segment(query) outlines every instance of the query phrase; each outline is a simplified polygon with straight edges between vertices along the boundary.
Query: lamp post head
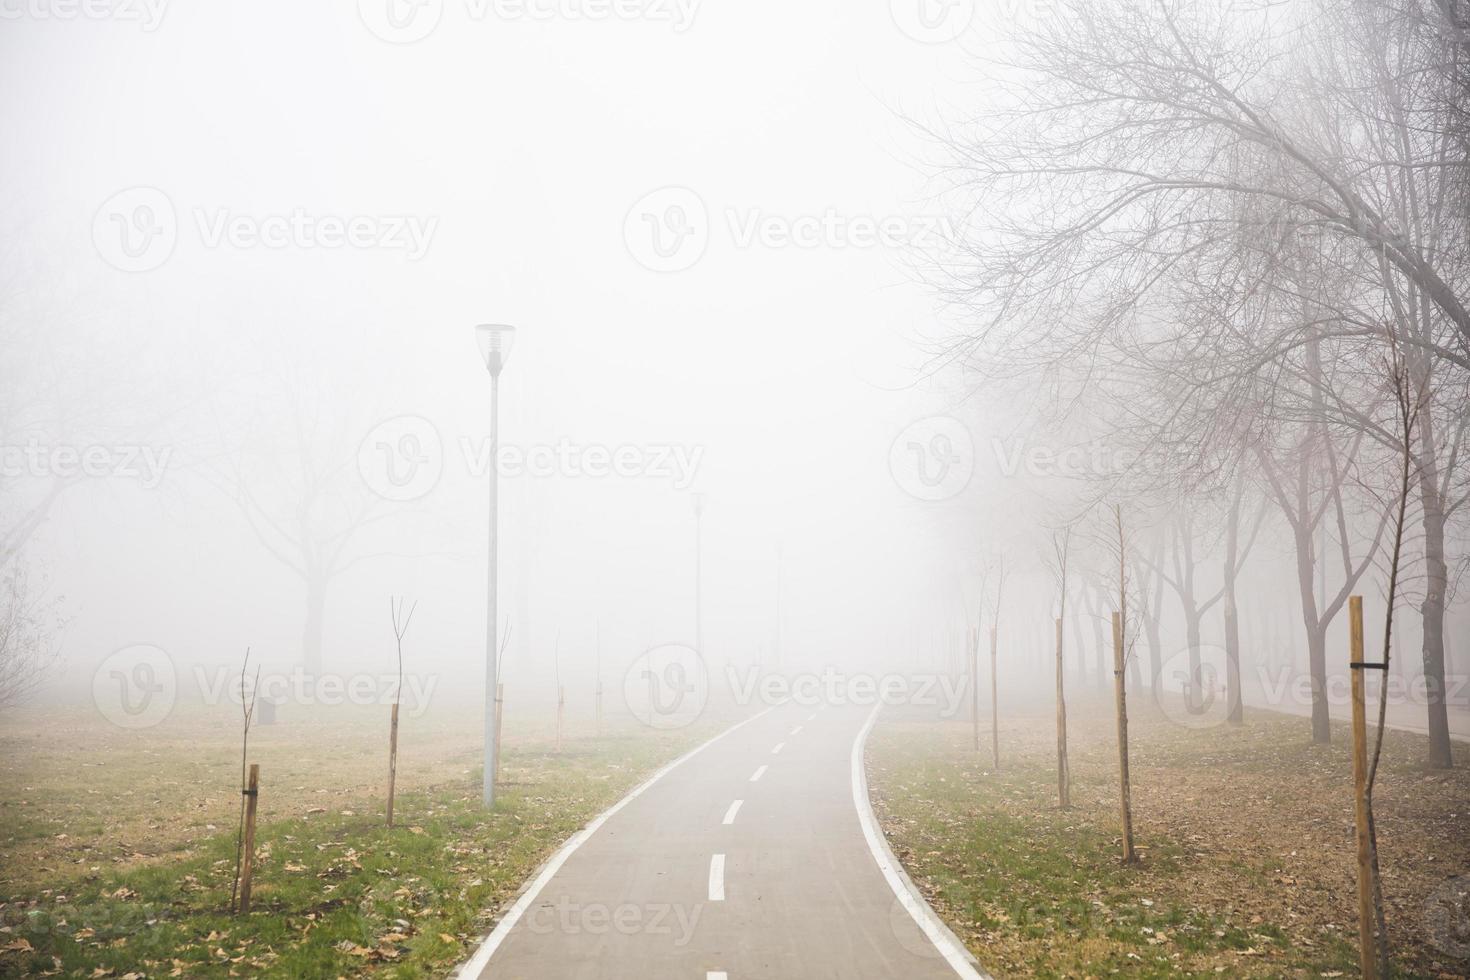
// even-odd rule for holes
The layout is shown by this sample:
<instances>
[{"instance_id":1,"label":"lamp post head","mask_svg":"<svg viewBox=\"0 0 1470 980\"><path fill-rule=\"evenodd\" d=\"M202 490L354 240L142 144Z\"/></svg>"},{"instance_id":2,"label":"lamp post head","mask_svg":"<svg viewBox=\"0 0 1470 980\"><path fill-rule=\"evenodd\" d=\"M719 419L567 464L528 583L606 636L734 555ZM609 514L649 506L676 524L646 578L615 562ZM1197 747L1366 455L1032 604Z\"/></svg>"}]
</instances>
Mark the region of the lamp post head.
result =
<instances>
[{"instance_id":1,"label":"lamp post head","mask_svg":"<svg viewBox=\"0 0 1470 980\"><path fill-rule=\"evenodd\" d=\"M515 337L515 330L513 326L498 324L482 324L475 327L476 338L484 364L492 376L498 376L509 356Z\"/></svg>"}]
</instances>

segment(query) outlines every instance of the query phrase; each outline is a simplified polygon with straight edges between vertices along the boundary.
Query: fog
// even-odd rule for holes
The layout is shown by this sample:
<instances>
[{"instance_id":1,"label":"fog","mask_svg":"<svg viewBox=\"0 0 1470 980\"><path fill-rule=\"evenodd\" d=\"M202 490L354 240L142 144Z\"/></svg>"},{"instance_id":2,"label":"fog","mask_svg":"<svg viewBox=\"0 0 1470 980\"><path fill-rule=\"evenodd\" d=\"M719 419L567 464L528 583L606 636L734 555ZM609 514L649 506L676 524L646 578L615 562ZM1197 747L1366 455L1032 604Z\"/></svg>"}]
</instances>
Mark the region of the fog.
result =
<instances>
[{"instance_id":1,"label":"fog","mask_svg":"<svg viewBox=\"0 0 1470 980\"><path fill-rule=\"evenodd\" d=\"M471 330L479 322L514 324L517 340L502 380L501 628L511 635L504 677L548 691L557 674L583 684L598 657L611 680L649 646L696 643L694 495L702 493L702 652L708 663L959 670L964 631L994 618L992 591L1007 568L1003 658L1019 692L1046 694L1057 583L1049 564L1058 527L1080 529L1074 569L1103 596L1110 567L1105 524L1121 450L1116 416L1090 395L1062 410L1057 389L1006 383L966 365L946 344L968 315L935 289L934 258L967 233L993 243L988 211L963 213L937 169L945 123L1014 104L974 73L975 60L1011 49L996 25L1024 22L1031 10L981 11L960 44L882 7L806 9L768 3L650 7L631 19L611 10L428 4L428 20L384 21L376 7L178 4L87 13L46 7L8 17L3 38L5 308L8 559L42 583L65 668L47 680L49 696L75 696L108 654L135 644L157 645L181 667L237 665L247 646L271 670L311 663L313 605L320 613L320 669L345 674L391 667L390 596L417 602L409 665L470 700L483 682L489 385ZM1256 659L1303 665L1292 551L1279 517L1266 512L1241 590ZM1082 676L1099 683L1106 608L1095 604L1075 626ZM1199 517L1199 593L1219 590L1219 520ZM1161 530L1192 508L1188 493L1139 503L1137 524ZM1164 659L1191 642L1168 603L1152 611ZM92 475L72 476L54 448L106 447ZM1464 603L1450 607L1450 671L1463 670ZM1348 507L1348 541L1373 537L1373 513ZM303 514L318 545L309 558L297 548ZM1218 608L1205 614L1205 641L1221 643ZM1382 592L1381 561L1362 582ZM1319 571L1324 596L1341 570Z\"/></svg>"}]
</instances>

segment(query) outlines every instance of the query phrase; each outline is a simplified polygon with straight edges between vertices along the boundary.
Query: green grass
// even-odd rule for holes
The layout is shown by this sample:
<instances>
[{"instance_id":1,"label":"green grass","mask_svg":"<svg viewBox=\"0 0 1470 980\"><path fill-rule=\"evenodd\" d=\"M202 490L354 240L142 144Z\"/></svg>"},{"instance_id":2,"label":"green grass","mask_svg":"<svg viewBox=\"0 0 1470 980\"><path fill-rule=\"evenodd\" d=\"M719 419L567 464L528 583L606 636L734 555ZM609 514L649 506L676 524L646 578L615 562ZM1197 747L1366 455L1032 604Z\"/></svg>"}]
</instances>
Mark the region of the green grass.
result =
<instances>
[{"instance_id":1,"label":"green grass","mask_svg":"<svg viewBox=\"0 0 1470 980\"><path fill-rule=\"evenodd\" d=\"M400 978L440 975L470 952L495 911L560 843L631 788L640 778L694 740L692 735L665 737L637 734L571 742L562 754L526 751L505 760L515 777L490 814L480 808L478 772L458 783L399 796L395 829L387 830L379 814L317 813L263 823L258 832L254 901L247 917L228 914L236 851L233 826L196 842L186 857L97 870L34 893L11 894L3 898L0 976L227 976L236 975L319 978L368 973Z\"/></svg>"}]
</instances>

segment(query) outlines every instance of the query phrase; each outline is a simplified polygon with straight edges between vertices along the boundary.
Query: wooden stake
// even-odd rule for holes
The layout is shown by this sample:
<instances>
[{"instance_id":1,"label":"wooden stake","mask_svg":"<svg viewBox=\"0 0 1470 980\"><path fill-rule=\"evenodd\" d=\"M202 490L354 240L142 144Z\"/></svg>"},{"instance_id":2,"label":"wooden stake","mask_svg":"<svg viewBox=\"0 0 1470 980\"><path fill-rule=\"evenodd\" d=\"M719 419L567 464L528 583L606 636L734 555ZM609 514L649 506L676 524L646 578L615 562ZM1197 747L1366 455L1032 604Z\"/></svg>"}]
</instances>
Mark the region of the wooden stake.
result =
<instances>
[{"instance_id":1,"label":"wooden stake","mask_svg":"<svg viewBox=\"0 0 1470 980\"><path fill-rule=\"evenodd\" d=\"M390 760L386 815L386 824L389 829L393 827L394 801L396 778L396 757L398 741L399 717L399 704L396 700L392 706L390 728Z\"/></svg>"},{"instance_id":2,"label":"wooden stake","mask_svg":"<svg viewBox=\"0 0 1470 980\"><path fill-rule=\"evenodd\" d=\"M978 626L969 630L967 638L971 654L971 664L970 671L972 731L973 748L977 753L980 749L980 734L978 710Z\"/></svg>"},{"instance_id":3,"label":"wooden stake","mask_svg":"<svg viewBox=\"0 0 1470 980\"><path fill-rule=\"evenodd\" d=\"M1360 971L1364 980L1377 980L1379 974L1376 947L1368 800L1367 795L1367 739L1364 677L1363 673L1364 639L1362 596L1350 596L1350 658L1353 742L1352 753L1356 854L1358 869L1357 879Z\"/></svg>"},{"instance_id":4,"label":"wooden stake","mask_svg":"<svg viewBox=\"0 0 1470 980\"><path fill-rule=\"evenodd\" d=\"M1000 769L998 739L998 705L997 682L997 628L993 625L990 630L991 690L992 714L992 738L994 765L996 771Z\"/></svg>"},{"instance_id":5,"label":"wooden stake","mask_svg":"<svg viewBox=\"0 0 1470 980\"><path fill-rule=\"evenodd\" d=\"M1138 859L1134 847L1131 814L1131 793L1129 767L1127 711L1126 706L1125 641L1123 620L1121 612L1114 612L1112 616L1117 734L1120 771L1120 799L1123 846L1123 859L1125 863L1133 863Z\"/></svg>"},{"instance_id":6,"label":"wooden stake","mask_svg":"<svg viewBox=\"0 0 1470 980\"><path fill-rule=\"evenodd\" d=\"M496 785L500 784L502 732L504 715L503 705L504 699L504 684L498 682L495 701L496 711L496 733L493 757L493 764L494 770L493 777Z\"/></svg>"},{"instance_id":7,"label":"wooden stake","mask_svg":"<svg viewBox=\"0 0 1470 980\"><path fill-rule=\"evenodd\" d=\"M259 778L259 764L250 764L247 788L244 792L247 798L239 900L239 910L241 914L248 913L251 900Z\"/></svg>"},{"instance_id":8,"label":"wooden stake","mask_svg":"<svg viewBox=\"0 0 1470 980\"><path fill-rule=\"evenodd\" d=\"M1066 712L1064 699L1063 636L1063 621L1059 617L1055 622L1056 684L1057 763L1059 802L1059 807L1066 808L1070 806L1070 779L1067 752Z\"/></svg>"}]
</instances>

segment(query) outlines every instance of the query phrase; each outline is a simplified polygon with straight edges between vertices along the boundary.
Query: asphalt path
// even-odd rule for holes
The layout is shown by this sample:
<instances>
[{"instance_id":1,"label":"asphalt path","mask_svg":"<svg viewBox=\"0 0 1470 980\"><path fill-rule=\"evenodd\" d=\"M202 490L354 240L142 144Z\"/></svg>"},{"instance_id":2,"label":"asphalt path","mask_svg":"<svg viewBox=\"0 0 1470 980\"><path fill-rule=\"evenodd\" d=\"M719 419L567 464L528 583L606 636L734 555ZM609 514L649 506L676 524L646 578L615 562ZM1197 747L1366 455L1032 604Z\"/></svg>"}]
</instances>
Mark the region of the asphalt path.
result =
<instances>
[{"instance_id":1,"label":"asphalt path","mask_svg":"<svg viewBox=\"0 0 1470 980\"><path fill-rule=\"evenodd\" d=\"M529 883L459 976L465 980L691 980L797 980L875 978L930 980L984 977L968 954L917 895L888 850L868 805L861 750L876 713L864 707L785 704L753 716L665 768L572 838Z\"/></svg>"}]
</instances>

